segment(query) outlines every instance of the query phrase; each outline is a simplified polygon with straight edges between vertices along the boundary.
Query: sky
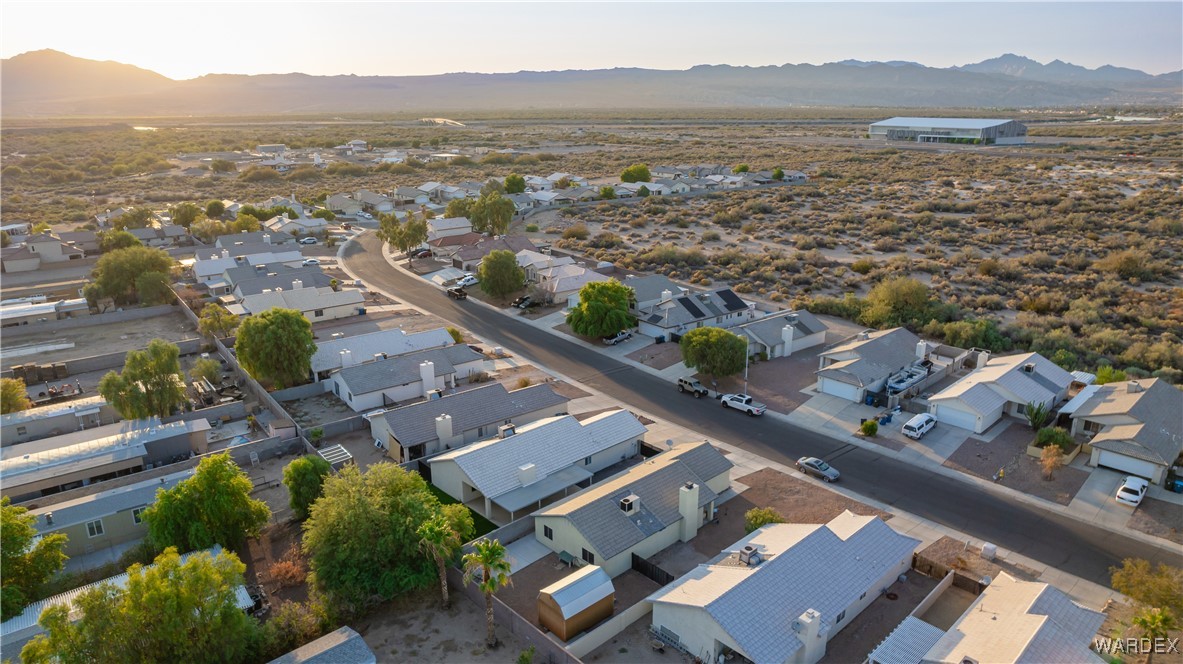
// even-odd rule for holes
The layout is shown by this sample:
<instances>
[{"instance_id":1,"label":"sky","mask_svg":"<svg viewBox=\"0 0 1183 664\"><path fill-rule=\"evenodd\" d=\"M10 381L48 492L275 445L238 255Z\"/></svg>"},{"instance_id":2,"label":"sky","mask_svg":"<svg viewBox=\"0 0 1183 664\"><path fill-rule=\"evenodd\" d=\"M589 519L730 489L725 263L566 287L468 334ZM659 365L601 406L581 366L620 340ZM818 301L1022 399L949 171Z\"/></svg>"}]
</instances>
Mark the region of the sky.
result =
<instances>
[{"instance_id":1,"label":"sky","mask_svg":"<svg viewBox=\"0 0 1183 664\"><path fill-rule=\"evenodd\" d=\"M299 72L318 75L427 75L461 71L481 73L627 67L682 70L702 63L759 66L845 60L908 60L935 67L962 65L1013 52L1045 63L1056 58L1090 68L1111 64L1158 74L1183 69L1183 2L816 2L719 3L715 2L264 2L211 0L206 2L74 2L5 0L0 6L0 57L48 48L85 58L129 63L180 80L211 73L253 74Z\"/></svg>"}]
</instances>

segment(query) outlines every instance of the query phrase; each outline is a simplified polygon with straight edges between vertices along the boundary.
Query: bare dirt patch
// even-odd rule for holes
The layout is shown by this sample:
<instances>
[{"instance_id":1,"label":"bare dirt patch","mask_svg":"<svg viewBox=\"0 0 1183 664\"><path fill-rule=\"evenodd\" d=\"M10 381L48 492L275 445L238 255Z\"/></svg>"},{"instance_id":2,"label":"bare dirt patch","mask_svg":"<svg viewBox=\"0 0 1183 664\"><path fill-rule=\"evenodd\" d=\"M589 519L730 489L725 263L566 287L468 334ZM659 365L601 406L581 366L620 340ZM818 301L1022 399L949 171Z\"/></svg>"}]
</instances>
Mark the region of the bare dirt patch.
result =
<instances>
[{"instance_id":1,"label":"bare dirt patch","mask_svg":"<svg viewBox=\"0 0 1183 664\"><path fill-rule=\"evenodd\" d=\"M269 598L273 608L282 601L305 601L308 597L308 588L305 582L292 585L274 577L271 572L274 565L289 555L293 547L299 548L302 538L301 524L297 521L291 520L267 526L258 538L250 540L247 545L248 556L243 559L247 567L246 579L255 578Z\"/></svg>"},{"instance_id":2,"label":"bare dirt patch","mask_svg":"<svg viewBox=\"0 0 1183 664\"><path fill-rule=\"evenodd\" d=\"M198 337L195 327L181 314L175 311L159 316L131 321L98 325L89 325L86 318L77 319L74 326L67 329L39 334L5 334L3 359L0 363L4 368L29 362L44 364L145 348L152 339L157 338L175 342ZM18 355L22 347L43 346L47 344L73 344L73 347Z\"/></svg>"},{"instance_id":3,"label":"bare dirt patch","mask_svg":"<svg viewBox=\"0 0 1183 664\"><path fill-rule=\"evenodd\" d=\"M1006 561L997 556L992 562L982 558L980 548L948 536L944 536L921 551L919 555L927 559L958 571L971 578L979 579L985 576L996 577L1002 570L1019 580L1034 581L1040 576L1038 571L1022 565Z\"/></svg>"},{"instance_id":4,"label":"bare dirt patch","mask_svg":"<svg viewBox=\"0 0 1183 664\"><path fill-rule=\"evenodd\" d=\"M1028 494L1067 506L1087 479L1089 473L1076 468L1064 467L1056 471L1053 480L1045 480L1038 460L1025 454L1027 445L1032 439L1032 433L1020 424L1011 423L990 442L971 436L945 461L944 466L991 481L1000 469L1005 469L1004 477L997 483Z\"/></svg>"},{"instance_id":5,"label":"bare dirt patch","mask_svg":"<svg viewBox=\"0 0 1183 664\"><path fill-rule=\"evenodd\" d=\"M1169 502L1147 497L1140 504L1127 524L1128 526L1144 533L1169 540L1178 544L1183 544L1183 509L1178 505Z\"/></svg>"},{"instance_id":6,"label":"bare dirt patch","mask_svg":"<svg viewBox=\"0 0 1183 664\"><path fill-rule=\"evenodd\" d=\"M826 664L840 664L863 661L872 648L884 640L938 584L937 580L909 570L905 581L893 583L887 590L895 595L895 599L890 599L886 593L881 595L837 633L826 645L826 654L819 662Z\"/></svg>"},{"instance_id":7,"label":"bare dirt patch","mask_svg":"<svg viewBox=\"0 0 1183 664\"><path fill-rule=\"evenodd\" d=\"M664 343L662 344L653 344L627 354L626 357L640 363L660 370L674 365L682 360L681 350L679 345L675 343Z\"/></svg>"},{"instance_id":8,"label":"bare dirt patch","mask_svg":"<svg viewBox=\"0 0 1183 664\"><path fill-rule=\"evenodd\" d=\"M577 569L561 562L556 554L552 553L520 570L512 576L512 585L499 591L497 596L521 616L541 629L537 609L538 594L541 589L568 576ZM612 580L615 591L614 612L618 613L632 606L660 588L659 585L635 571L630 570Z\"/></svg>"}]
</instances>

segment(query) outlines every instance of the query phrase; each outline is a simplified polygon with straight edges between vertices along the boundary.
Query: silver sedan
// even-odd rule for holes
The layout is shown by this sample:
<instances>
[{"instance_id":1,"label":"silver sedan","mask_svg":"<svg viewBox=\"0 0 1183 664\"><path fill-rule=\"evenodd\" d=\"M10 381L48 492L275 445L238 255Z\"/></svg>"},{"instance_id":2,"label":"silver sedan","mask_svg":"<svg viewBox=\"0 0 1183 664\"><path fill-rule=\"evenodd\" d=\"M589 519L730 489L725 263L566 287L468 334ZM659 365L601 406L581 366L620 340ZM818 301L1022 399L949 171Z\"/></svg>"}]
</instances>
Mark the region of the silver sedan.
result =
<instances>
[{"instance_id":1,"label":"silver sedan","mask_svg":"<svg viewBox=\"0 0 1183 664\"><path fill-rule=\"evenodd\" d=\"M798 470L808 475L816 476L825 482L834 482L838 480L840 476L839 471L820 459L813 457L803 457L798 459L795 465Z\"/></svg>"}]
</instances>

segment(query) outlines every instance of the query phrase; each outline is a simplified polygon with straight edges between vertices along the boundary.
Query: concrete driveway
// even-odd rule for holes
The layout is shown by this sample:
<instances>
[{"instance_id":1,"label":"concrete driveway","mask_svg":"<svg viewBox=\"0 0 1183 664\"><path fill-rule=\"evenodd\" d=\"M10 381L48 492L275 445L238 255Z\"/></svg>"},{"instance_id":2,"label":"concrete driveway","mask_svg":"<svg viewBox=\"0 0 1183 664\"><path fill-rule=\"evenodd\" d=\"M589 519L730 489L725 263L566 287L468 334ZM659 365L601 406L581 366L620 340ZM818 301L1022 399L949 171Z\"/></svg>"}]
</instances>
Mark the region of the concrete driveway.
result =
<instances>
[{"instance_id":1,"label":"concrete driveway","mask_svg":"<svg viewBox=\"0 0 1183 664\"><path fill-rule=\"evenodd\" d=\"M1097 526L1117 529L1125 528L1136 508L1119 503L1115 499L1116 491L1126 476L1118 472L1102 468L1092 468L1089 477L1069 505L1070 510L1093 521Z\"/></svg>"}]
</instances>

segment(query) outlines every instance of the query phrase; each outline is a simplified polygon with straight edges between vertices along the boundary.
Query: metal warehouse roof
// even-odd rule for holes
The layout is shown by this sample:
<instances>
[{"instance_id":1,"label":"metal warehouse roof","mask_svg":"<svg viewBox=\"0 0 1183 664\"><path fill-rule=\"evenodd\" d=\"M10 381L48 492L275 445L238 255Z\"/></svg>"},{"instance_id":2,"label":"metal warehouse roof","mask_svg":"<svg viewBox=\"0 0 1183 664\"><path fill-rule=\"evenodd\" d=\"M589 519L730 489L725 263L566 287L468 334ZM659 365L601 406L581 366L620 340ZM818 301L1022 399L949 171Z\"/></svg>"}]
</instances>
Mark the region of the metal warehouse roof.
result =
<instances>
[{"instance_id":1,"label":"metal warehouse roof","mask_svg":"<svg viewBox=\"0 0 1183 664\"><path fill-rule=\"evenodd\" d=\"M984 129L1005 124L1014 121L1010 119L941 118L921 117L894 117L889 119L871 124L872 127L880 126L885 127L918 127L938 129Z\"/></svg>"}]
</instances>

